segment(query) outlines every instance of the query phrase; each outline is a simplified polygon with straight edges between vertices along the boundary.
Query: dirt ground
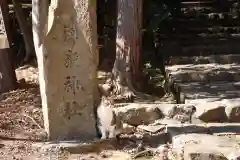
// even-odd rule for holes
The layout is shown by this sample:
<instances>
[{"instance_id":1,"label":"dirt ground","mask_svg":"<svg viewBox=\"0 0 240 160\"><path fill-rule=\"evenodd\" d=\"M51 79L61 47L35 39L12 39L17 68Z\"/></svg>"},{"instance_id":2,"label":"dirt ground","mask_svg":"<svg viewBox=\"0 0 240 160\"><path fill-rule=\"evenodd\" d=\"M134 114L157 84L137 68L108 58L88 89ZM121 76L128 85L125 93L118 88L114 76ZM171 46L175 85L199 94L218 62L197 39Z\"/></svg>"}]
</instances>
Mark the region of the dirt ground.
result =
<instances>
[{"instance_id":1,"label":"dirt ground","mask_svg":"<svg viewBox=\"0 0 240 160\"><path fill-rule=\"evenodd\" d=\"M16 70L18 81L19 79L18 89L0 95L0 159L24 159L22 158L38 152L32 147L32 144L46 139L46 134L43 128L43 121L41 109L41 101L38 84L36 82L37 73L37 69L33 67L25 67ZM26 78L26 82L22 78Z\"/></svg>"}]
</instances>

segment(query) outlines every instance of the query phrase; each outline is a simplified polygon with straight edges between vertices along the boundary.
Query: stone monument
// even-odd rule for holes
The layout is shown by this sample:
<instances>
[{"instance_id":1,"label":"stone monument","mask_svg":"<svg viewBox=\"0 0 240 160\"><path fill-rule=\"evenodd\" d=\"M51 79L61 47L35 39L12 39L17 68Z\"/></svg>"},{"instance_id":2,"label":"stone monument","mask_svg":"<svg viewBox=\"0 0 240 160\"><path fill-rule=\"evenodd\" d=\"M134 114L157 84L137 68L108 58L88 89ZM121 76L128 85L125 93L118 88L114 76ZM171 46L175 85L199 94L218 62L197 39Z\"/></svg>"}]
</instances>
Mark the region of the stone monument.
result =
<instances>
[{"instance_id":1,"label":"stone monument","mask_svg":"<svg viewBox=\"0 0 240 160\"><path fill-rule=\"evenodd\" d=\"M95 121L93 113L93 108L95 99L95 95L97 91L96 70L98 63L97 38L96 0L56 0L51 2L49 9L47 26L44 38L42 44L40 44L37 53L39 72L39 81L42 100L44 120L44 124L50 140L63 139L93 139L96 135Z\"/></svg>"}]
</instances>

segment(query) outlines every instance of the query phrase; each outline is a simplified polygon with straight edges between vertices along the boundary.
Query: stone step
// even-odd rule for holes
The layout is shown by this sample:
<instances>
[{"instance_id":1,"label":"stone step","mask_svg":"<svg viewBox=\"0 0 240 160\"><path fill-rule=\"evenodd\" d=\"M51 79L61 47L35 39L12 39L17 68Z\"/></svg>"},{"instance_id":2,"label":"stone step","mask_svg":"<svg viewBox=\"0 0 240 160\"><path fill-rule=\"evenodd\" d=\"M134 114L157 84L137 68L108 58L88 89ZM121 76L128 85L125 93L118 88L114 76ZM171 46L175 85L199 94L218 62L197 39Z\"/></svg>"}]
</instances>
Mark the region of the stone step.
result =
<instances>
[{"instance_id":1,"label":"stone step","mask_svg":"<svg viewBox=\"0 0 240 160\"><path fill-rule=\"evenodd\" d=\"M240 64L240 54L228 54L226 55L219 55L201 56L191 56L193 57L188 56L180 57L174 56L170 57L169 65L192 64L207 64L211 63L228 64L235 63Z\"/></svg>"},{"instance_id":2,"label":"stone step","mask_svg":"<svg viewBox=\"0 0 240 160\"><path fill-rule=\"evenodd\" d=\"M185 104L153 104L143 103L141 104L137 103L127 104L127 106L114 108L116 115L124 122L133 126L136 126L144 124L147 125L152 123L157 124L162 124L175 123L173 124L182 123L188 123L199 124L213 122L240 122L240 112L239 114L240 106L240 97L235 99L224 99L217 101L208 101L206 102L202 100L197 103L190 102Z\"/></svg>"},{"instance_id":3,"label":"stone step","mask_svg":"<svg viewBox=\"0 0 240 160\"><path fill-rule=\"evenodd\" d=\"M232 137L223 137L206 134L197 134L194 133L190 134L184 134L172 137L172 146L173 150L171 150L168 154L170 159L179 159L194 160L192 159L210 160L215 159L215 160L219 159L226 160L236 160L240 158L240 150L239 152L240 144L238 138Z\"/></svg>"},{"instance_id":4,"label":"stone step","mask_svg":"<svg viewBox=\"0 0 240 160\"><path fill-rule=\"evenodd\" d=\"M196 112L194 116L196 118L202 120L200 121L209 122L240 122L240 114L238 111L240 108L240 81L238 82L229 82L224 81L220 82L214 82L206 84L206 83L197 82L187 83L183 83L179 84L181 88L182 93L185 95L185 103L188 104L193 104L196 108Z\"/></svg>"},{"instance_id":5,"label":"stone step","mask_svg":"<svg viewBox=\"0 0 240 160\"><path fill-rule=\"evenodd\" d=\"M185 103L198 103L215 102L219 102L223 100L223 99L227 99L231 100L232 99L236 99L240 97L240 81L236 82L218 81L217 82L205 83L200 82L184 83L180 83L181 91L184 93L185 97Z\"/></svg>"},{"instance_id":6,"label":"stone step","mask_svg":"<svg viewBox=\"0 0 240 160\"><path fill-rule=\"evenodd\" d=\"M200 64L194 65L195 64L181 65L166 66L166 70L169 76L171 74L172 79L176 81L177 82L204 82L223 81L240 81L240 64L234 64L236 63L228 64L221 64L212 63L208 64Z\"/></svg>"},{"instance_id":7,"label":"stone step","mask_svg":"<svg viewBox=\"0 0 240 160\"><path fill-rule=\"evenodd\" d=\"M218 136L233 135L239 135L239 140L240 143L240 137L239 132L240 134L240 124L238 123L211 123L193 124L174 124L168 123L170 124L166 124L166 129L168 133L169 135L170 133L170 137L173 137L177 135L186 134L196 133L201 134L209 134Z\"/></svg>"}]
</instances>

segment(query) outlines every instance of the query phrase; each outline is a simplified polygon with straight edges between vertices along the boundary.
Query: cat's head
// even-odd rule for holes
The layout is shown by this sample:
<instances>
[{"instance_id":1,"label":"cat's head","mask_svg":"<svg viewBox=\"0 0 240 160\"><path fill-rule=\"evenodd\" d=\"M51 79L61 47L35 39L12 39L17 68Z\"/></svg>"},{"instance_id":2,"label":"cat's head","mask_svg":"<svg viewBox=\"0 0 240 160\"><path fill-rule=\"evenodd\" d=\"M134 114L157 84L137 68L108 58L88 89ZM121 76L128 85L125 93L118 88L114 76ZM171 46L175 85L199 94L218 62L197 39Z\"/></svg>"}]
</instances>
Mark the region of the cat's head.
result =
<instances>
[{"instance_id":1,"label":"cat's head","mask_svg":"<svg viewBox=\"0 0 240 160\"><path fill-rule=\"evenodd\" d=\"M111 98L104 96L103 95L101 100L102 104L109 105L114 105L114 102Z\"/></svg>"}]
</instances>

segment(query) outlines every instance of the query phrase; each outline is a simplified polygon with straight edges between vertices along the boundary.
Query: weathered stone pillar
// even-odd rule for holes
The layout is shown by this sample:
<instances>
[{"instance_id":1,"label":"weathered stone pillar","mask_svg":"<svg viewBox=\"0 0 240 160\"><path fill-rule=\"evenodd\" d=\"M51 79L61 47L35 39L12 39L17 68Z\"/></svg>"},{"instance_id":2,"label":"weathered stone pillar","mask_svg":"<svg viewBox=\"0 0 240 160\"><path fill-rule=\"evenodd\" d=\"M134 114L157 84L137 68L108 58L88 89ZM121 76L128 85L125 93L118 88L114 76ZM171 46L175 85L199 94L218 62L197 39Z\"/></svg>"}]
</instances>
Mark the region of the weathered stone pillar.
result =
<instances>
[{"instance_id":1,"label":"weathered stone pillar","mask_svg":"<svg viewBox=\"0 0 240 160\"><path fill-rule=\"evenodd\" d=\"M10 47L11 39L10 31L9 20L8 4L6 0L1 0L0 3L0 93L8 91L12 89L15 89L16 85L16 77L15 72L13 67L11 51Z\"/></svg>"},{"instance_id":2,"label":"weathered stone pillar","mask_svg":"<svg viewBox=\"0 0 240 160\"><path fill-rule=\"evenodd\" d=\"M48 19L48 27L46 35L40 48L41 52L38 52L39 78L43 109L45 128L49 135L49 140L62 139L70 139L74 138L87 139L93 139L96 135L95 122L93 112L93 108L95 97L95 93L97 90L96 80L97 54L97 50L96 9L95 0L52 0L49 10Z\"/></svg>"}]
</instances>

